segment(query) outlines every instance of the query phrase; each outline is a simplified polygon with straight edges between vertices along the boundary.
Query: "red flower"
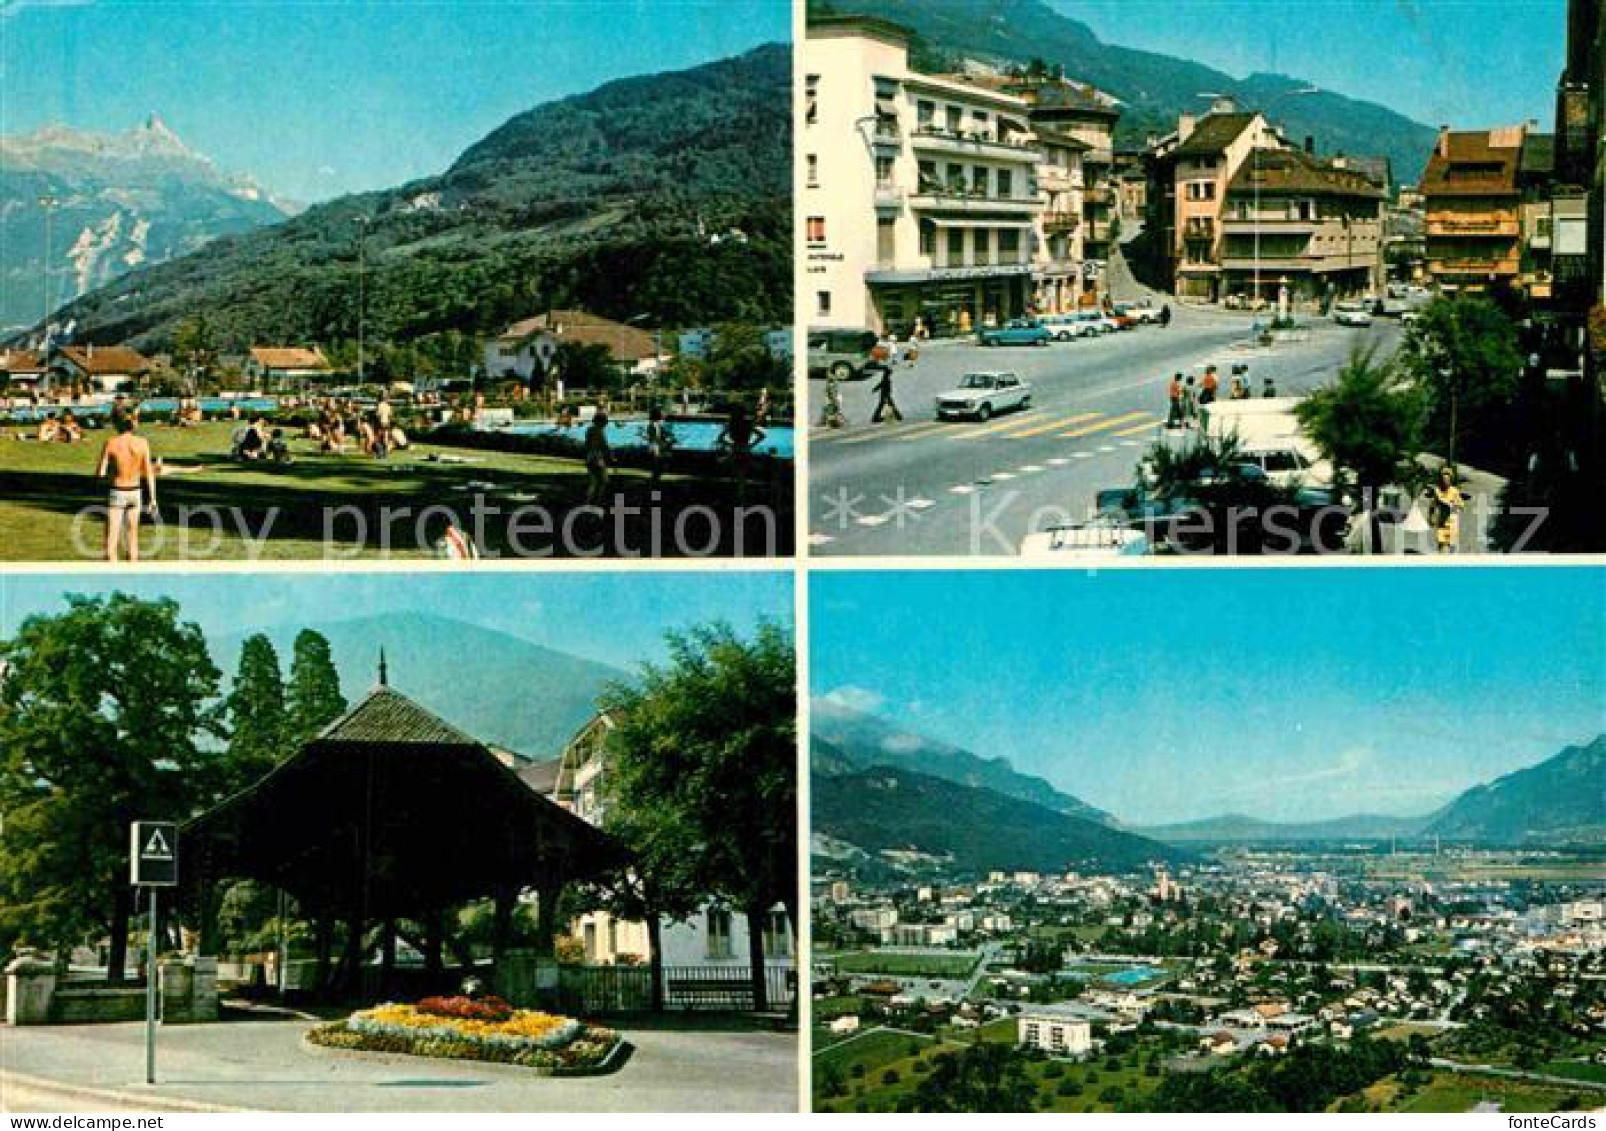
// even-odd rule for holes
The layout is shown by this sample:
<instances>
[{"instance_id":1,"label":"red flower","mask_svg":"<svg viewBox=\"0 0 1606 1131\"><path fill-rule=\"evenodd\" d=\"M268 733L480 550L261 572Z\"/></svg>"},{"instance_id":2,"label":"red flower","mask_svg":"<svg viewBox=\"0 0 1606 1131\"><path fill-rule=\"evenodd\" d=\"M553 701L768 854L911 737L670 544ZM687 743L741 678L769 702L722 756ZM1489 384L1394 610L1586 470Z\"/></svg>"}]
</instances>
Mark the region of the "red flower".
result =
<instances>
[{"instance_id":1,"label":"red flower","mask_svg":"<svg viewBox=\"0 0 1606 1131\"><path fill-rule=\"evenodd\" d=\"M493 996L477 999L460 996L444 997L434 996L421 999L416 1006L419 1012L437 1016L498 1023L508 1020L514 1013L513 1007L503 999Z\"/></svg>"}]
</instances>

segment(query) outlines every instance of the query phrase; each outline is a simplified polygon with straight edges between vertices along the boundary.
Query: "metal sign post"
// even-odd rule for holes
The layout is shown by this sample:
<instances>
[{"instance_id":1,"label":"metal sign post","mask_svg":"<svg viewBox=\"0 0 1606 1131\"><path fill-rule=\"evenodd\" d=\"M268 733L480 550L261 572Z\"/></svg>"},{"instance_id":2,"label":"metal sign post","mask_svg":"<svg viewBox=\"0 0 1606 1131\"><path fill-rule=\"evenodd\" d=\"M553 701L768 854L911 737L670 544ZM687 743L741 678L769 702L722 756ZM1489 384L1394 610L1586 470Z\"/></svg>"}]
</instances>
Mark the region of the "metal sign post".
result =
<instances>
[{"instance_id":1,"label":"metal sign post","mask_svg":"<svg viewBox=\"0 0 1606 1131\"><path fill-rule=\"evenodd\" d=\"M137 821L130 824L130 881L133 886L149 890L146 956L146 1084L155 1084L155 1051L158 981L158 888L176 886L178 881L178 844L176 823Z\"/></svg>"}]
</instances>

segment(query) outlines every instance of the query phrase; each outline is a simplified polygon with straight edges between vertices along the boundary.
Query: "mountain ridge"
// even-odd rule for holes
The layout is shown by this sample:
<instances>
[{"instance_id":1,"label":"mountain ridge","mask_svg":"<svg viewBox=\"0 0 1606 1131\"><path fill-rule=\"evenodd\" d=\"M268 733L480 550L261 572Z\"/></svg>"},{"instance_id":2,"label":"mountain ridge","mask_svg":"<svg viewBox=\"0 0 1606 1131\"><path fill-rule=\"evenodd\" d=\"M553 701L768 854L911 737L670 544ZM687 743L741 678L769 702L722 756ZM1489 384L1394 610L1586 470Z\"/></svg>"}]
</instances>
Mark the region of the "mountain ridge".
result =
<instances>
[{"instance_id":1,"label":"mountain ridge","mask_svg":"<svg viewBox=\"0 0 1606 1131\"><path fill-rule=\"evenodd\" d=\"M295 636L307 626L329 639L344 696L353 704L376 685L379 651L384 649L391 687L477 738L533 758L553 758L594 714L597 697L608 684L629 677L623 670L447 616L427 612L358 616L312 626L283 623L262 629L207 637L213 660L227 680L233 678L244 638L261 632L273 642L284 679L288 680Z\"/></svg>"},{"instance_id":2,"label":"mountain ridge","mask_svg":"<svg viewBox=\"0 0 1606 1131\"><path fill-rule=\"evenodd\" d=\"M939 777L895 767L879 766L844 774L816 774L811 777L811 828L817 843L848 845L883 860L902 854L942 861L951 867L977 873L999 870L1062 871L1069 868L1137 869L1156 861L1175 861L1188 858L1186 851L1093 821L1014 798L986 788L958 784Z\"/></svg>"},{"instance_id":3,"label":"mountain ridge","mask_svg":"<svg viewBox=\"0 0 1606 1131\"><path fill-rule=\"evenodd\" d=\"M682 71L624 79L514 115L433 176L323 202L266 229L220 239L190 255L122 277L67 306L59 316L78 320L85 340L158 348L169 344L180 320L204 309L221 349L237 351L262 342L353 342L362 312L371 342L486 334L544 308L574 306L619 319L648 315L665 326L704 325L720 321L790 322L790 48L770 45ZM363 312L358 311L359 273L363 275Z\"/></svg>"},{"instance_id":4,"label":"mountain ridge","mask_svg":"<svg viewBox=\"0 0 1606 1131\"><path fill-rule=\"evenodd\" d=\"M1202 90L1232 95L1245 107L1272 110L1272 100L1309 84L1289 76L1257 72L1240 79L1203 63L1104 41L1086 24L1044 0L988 0L985 19L979 19L976 0L811 0L810 13L873 15L907 26L920 37L922 51L941 57L963 56L983 62L1026 64L1036 57L1061 66L1069 78L1090 84L1121 99L1122 116L1116 131L1117 144L1141 145L1150 132L1161 136L1174 130L1179 112L1203 114ZM1313 135L1324 153L1388 156L1398 181L1415 182L1429 158L1437 132L1381 104L1325 91L1312 96L1285 100L1270 117L1285 124L1291 140Z\"/></svg>"}]
</instances>

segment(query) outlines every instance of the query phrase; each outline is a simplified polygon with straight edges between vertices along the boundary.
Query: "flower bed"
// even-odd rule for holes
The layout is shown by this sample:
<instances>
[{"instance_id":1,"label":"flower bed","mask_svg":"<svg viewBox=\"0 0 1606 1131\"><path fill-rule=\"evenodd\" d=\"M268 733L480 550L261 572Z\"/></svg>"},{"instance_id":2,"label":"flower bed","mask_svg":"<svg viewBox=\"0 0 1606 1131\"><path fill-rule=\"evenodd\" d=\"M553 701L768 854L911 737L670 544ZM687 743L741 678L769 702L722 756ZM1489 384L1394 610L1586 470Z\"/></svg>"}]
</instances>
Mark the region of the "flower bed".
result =
<instances>
[{"instance_id":1,"label":"flower bed","mask_svg":"<svg viewBox=\"0 0 1606 1131\"><path fill-rule=\"evenodd\" d=\"M570 1018L531 1010L515 1010L498 998L479 999L455 998L427 998L414 1005L389 1003L355 1013L343 1021L315 1028L306 1035L309 1042L329 1048L503 1063L561 1073L595 1071L607 1061L621 1041L617 1033Z\"/></svg>"}]
</instances>

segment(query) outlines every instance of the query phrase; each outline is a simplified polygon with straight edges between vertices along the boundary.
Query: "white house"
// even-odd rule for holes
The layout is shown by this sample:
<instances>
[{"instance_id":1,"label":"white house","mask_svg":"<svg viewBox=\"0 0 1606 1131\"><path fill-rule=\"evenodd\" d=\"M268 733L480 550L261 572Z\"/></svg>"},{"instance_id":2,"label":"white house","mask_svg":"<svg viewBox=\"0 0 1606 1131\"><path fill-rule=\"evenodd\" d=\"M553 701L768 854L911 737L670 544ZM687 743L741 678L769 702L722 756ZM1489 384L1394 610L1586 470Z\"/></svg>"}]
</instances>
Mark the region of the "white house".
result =
<instances>
[{"instance_id":1,"label":"white house","mask_svg":"<svg viewBox=\"0 0 1606 1131\"><path fill-rule=\"evenodd\" d=\"M293 384L320 378L330 373L332 366L319 348L257 346L251 348L243 369L244 375L251 380L267 385Z\"/></svg>"},{"instance_id":2,"label":"white house","mask_svg":"<svg viewBox=\"0 0 1606 1131\"><path fill-rule=\"evenodd\" d=\"M685 921L663 920L660 925L661 959L669 981L677 969L746 969L750 963L747 916L713 900ZM596 827L605 825L606 798L603 786L608 766L607 739L617 724L607 713L594 716L569 743L552 771L551 762L525 772L525 780L538 787L550 781L550 798ZM645 964L651 959L646 923L619 918L604 910L582 914L573 924L574 933L580 938L588 965ZM779 904L771 909L762 927L766 967L776 970L794 969L791 926L785 908Z\"/></svg>"},{"instance_id":3,"label":"white house","mask_svg":"<svg viewBox=\"0 0 1606 1131\"><path fill-rule=\"evenodd\" d=\"M646 374L656 371L665 359L661 335L579 310L555 310L514 323L486 343L484 354L484 372L491 378L529 380L544 373L562 345L595 346L605 349L616 366L626 373Z\"/></svg>"}]
</instances>

